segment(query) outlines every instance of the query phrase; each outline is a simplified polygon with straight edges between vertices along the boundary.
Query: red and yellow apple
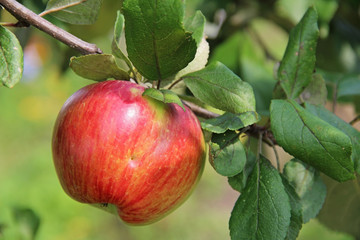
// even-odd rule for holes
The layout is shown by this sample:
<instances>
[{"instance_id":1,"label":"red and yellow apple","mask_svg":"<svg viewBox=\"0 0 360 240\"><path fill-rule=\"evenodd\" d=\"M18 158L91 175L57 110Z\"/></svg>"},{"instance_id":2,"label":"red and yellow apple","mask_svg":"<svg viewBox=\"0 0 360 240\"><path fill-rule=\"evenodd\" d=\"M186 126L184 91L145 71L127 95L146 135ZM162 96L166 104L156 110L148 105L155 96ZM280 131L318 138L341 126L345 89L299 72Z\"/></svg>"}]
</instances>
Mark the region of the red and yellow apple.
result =
<instances>
[{"instance_id":1,"label":"red and yellow apple","mask_svg":"<svg viewBox=\"0 0 360 240\"><path fill-rule=\"evenodd\" d=\"M117 214L127 223L137 225L149 224L162 218L184 202L193 190L201 175L204 166L205 150L205 144L203 134L198 120L192 111L186 107L186 112L178 104L167 104L142 95L144 87L130 82L113 80L97 83L85 87L76 92L66 101L59 114L55 124L52 143L53 158L58 177L63 188L67 194L77 201L117 210Z\"/></svg>"}]
</instances>

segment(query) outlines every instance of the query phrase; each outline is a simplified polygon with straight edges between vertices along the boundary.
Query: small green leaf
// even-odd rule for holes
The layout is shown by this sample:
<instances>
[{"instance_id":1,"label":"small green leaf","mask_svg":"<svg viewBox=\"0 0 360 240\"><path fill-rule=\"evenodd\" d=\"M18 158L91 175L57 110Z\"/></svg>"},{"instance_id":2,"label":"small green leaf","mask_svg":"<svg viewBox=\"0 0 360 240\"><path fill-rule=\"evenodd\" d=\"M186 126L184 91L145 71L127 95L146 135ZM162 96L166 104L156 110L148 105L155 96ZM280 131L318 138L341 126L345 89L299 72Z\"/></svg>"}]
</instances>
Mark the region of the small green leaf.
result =
<instances>
[{"instance_id":1,"label":"small green leaf","mask_svg":"<svg viewBox=\"0 0 360 240\"><path fill-rule=\"evenodd\" d=\"M19 225L19 228L21 232L23 239L35 240L36 234L39 228L40 224L40 219L34 211L30 209L26 208L23 208L17 207L13 209L13 214L15 222Z\"/></svg>"},{"instance_id":2,"label":"small green leaf","mask_svg":"<svg viewBox=\"0 0 360 240\"><path fill-rule=\"evenodd\" d=\"M355 166L355 170L360 174L360 132L353 127L349 124L334 114L323 107L319 106L315 106L310 104L305 104L305 108L313 114L332 125L333 126L342 131L350 138L352 145L352 149L353 149L351 157L353 162Z\"/></svg>"},{"instance_id":3,"label":"small green leaf","mask_svg":"<svg viewBox=\"0 0 360 240\"><path fill-rule=\"evenodd\" d=\"M123 31L124 25L124 17L119 10L118 12L117 10L117 16L114 27L114 32L112 44L112 51L115 56L122 59L125 55L120 48L120 39Z\"/></svg>"},{"instance_id":4,"label":"small green leaf","mask_svg":"<svg viewBox=\"0 0 360 240\"><path fill-rule=\"evenodd\" d=\"M114 34L112 42L112 53L117 57L125 62L129 68L132 68L132 65L130 61L124 52L121 50L120 45L120 40L123 33L124 23L124 16L119 12L121 11L117 11L117 18L115 22L114 29Z\"/></svg>"},{"instance_id":5,"label":"small green leaf","mask_svg":"<svg viewBox=\"0 0 360 240\"><path fill-rule=\"evenodd\" d=\"M18 82L19 82L22 77L23 69L23 52L20 44L18 40L14 34L10 31L0 25L0 80L3 85L7 87L11 88Z\"/></svg>"},{"instance_id":6,"label":"small green leaf","mask_svg":"<svg viewBox=\"0 0 360 240\"><path fill-rule=\"evenodd\" d=\"M202 70L188 74L183 77L186 85L194 95L196 97L205 103L215 108L236 114L247 112L255 112L255 100L254 93L251 86L247 83L243 81L229 69L224 65L218 62L210 64Z\"/></svg>"},{"instance_id":7,"label":"small green leaf","mask_svg":"<svg viewBox=\"0 0 360 240\"><path fill-rule=\"evenodd\" d=\"M93 55L86 55L78 57L72 57L70 61L70 66L75 73L82 77L93 80L98 81L103 81L109 78L113 78L117 80L129 80L130 78L127 72L119 68L116 63L114 55L104 54L95 54Z\"/></svg>"},{"instance_id":8,"label":"small green leaf","mask_svg":"<svg viewBox=\"0 0 360 240\"><path fill-rule=\"evenodd\" d=\"M317 105L325 105L327 98L327 92L326 83L321 74L313 74L311 82L309 84L302 93L301 96L302 100L309 103Z\"/></svg>"},{"instance_id":9,"label":"small green leaf","mask_svg":"<svg viewBox=\"0 0 360 240\"><path fill-rule=\"evenodd\" d=\"M203 38L205 25L206 21L205 16L200 12L202 11L196 11L195 15L189 18L185 21L185 28L188 32L192 32L192 36L196 42L198 47Z\"/></svg>"},{"instance_id":10,"label":"small green leaf","mask_svg":"<svg viewBox=\"0 0 360 240\"><path fill-rule=\"evenodd\" d=\"M195 57L197 46L196 41L192 38L191 33L185 31L183 26L184 10L184 4L182 0L157 1L139 0L125 0L123 4L123 13L125 17L125 28L126 42L128 55L133 64L140 73L146 78L150 80L155 80L164 79L175 74L179 71L187 66Z\"/></svg>"},{"instance_id":11,"label":"small green leaf","mask_svg":"<svg viewBox=\"0 0 360 240\"><path fill-rule=\"evenodd\" d=\"M256 166L250 176L247 185L235 204L234 208L232 211L229 224L231 239L235 240L264 239L285 239L290 224L291 208L288 195L285 190L279 173L271 164L268 160L261 156L260 161Z\"/></svg>"},{"instance_id":12,"label":"small green leaf","mask_svg":"<svg viewBox=\"0 0 360 240\"><path fill-rule=\"evenodd\" d=\"M317 22L317 11L312 7L307 11L302 19L290 33L289 41L285 53L278 70L278 79L288 98L291 99L296 99L308 84L310 83L315 65L315 58L317 41L319 33Z\"/></svg>"},{"instance_id":13,"label":"small green leaf","mask_svg":"<svg viewBox=\"0 0 360 240\"><path fill-rule=\"evenodd\" d=\"M162 102L167 103L174 103L179 105L184 111L186 110L182 102L178 96L173 92L169 90L163 89L157 90L159 89L152 88L148 88L144 90L143 96L147 96L155 99Z\"/></svg>"},{"instance_id":14,"label":"small green leaf","mask_svg":"<svg viewBox=\"0 0 360 240\"><path fill-rule=\"evenodd\" d=\"M123 14L122 15L120 11L117 11L117 17L114 26L114 33L113 40L118 48L119 44L119 42L122 34L123 32L124 26L124 22L125 20Z\"/></svg>"},{"instance_id":15,"label":"small green leaf","mask_svg":"<svg viewBox=\"0 0 360 240\"><path fill-rule=\"evenodd\" d=\"M339 181L346 181L354 178L354 166L351 159L352 149L352 145L348 136L341 131L322 120L303 108L293 100L273 100L270 107L271 127L277 142L281 146L290 154L314 167L331 177Z\"/></svg>"},{"instance_id":16,"label":"small green leaf","mask_svg":"<svg viewBox=\"0 0 360 240\"><path fill-rule=\"evenodd\" d=\"M49 0L46 7L44 13L49 14L57 18L62 21L72 24L93 24L97 19L98 14L101 6L102 0Z\"/></svg>"},{"instance_id":17,"label":"small green leaf","mask_svg":"<svg viewBox=\"0 0 360 240\"><path fill-rule=\"evenodd\" d=\"M223 134L213 134L210 144L210 148L211 152L210 153L212 157L212 164L217 173L221 174L221 175L229 177L234 176L242 171L245 165L246 161L246 153L244 148L239 138L239 134L232 131L229 131Z\"/></svg>"},{"instance_id":18,"label":"small green leaf","mask_svg":"<svg viewBox=\"0 0 360 240\"><path fill-rule=\"evenodd\" d=\"M246 112L238 114L234 114L230 113L227 112L222 115L218 117L201 121L201 124L202 128L208 131L215 133L223 133L227 131L228 130L238 130L245 127L255 123L259 121L259 117L257 113L255 112L249 111L251 112Z\"/></svg>"},{"instance_id":19,"label":"small green leaf","mask_svg":"<svg viewBox=\"0 0 360 240\"><path fill-rule=\"evenodd\" d=\"M291 185L286 178L282 177L282 181L286 192L289 197L291 209L291 214L290 225L285 240L296 240L299 233L302 227L303 222L302 207L301 201L293 186L291 186Z\"/></svg>"},{"instance_id":20,"label":"small green leaf","mask_svg":"<svg viewBox=\"0 0 360 240\"><path fill-rule=\"evenodd\" d=\"M242 192L246 186L246 184L248 180L248 178L251 173L252 172L256 162L256 156L252 152L248 152L246 158L246 162L242 172L232 177L228 177L228 182L231 187L235 190L239 192Z\"/></svg>"},{"instance_id":21,"label":"small green leaf","mask_svg":"<svg viewBox=\"0 0 360 240\"><path fill-rule=\"evenodd\" d=\"M292 160L286 163L284 167L283 174L290 184L295 190L300 199L302 207L303 222L306 223L312 218L316 217L322 207L326 197L326 187L322 180L318 171L304 163L296 159L292 159Z\"/></svg>"},{"instance_id":22,"label":"small green leaf","mask_svg":"<svg viewBox=\"0 0 360 240\"><path fill-rule=\"evenodd\" d=\"M164 102L165 102L164 95L162 91L154 88L148 88L143 92L143 96L148 96L159 101Z\"/></svg>"}]
</instances>

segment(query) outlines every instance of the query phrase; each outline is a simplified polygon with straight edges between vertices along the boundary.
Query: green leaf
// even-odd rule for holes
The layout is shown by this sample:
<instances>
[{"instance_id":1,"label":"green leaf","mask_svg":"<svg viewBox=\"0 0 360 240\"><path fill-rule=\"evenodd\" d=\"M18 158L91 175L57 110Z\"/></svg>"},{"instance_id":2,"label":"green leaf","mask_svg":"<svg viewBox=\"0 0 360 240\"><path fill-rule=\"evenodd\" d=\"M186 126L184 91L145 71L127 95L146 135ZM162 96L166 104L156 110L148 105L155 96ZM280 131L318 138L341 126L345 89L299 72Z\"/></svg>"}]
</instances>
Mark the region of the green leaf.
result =
<instances>
[{"instance_id":1,"label":"green leaf","mask_svg":"<svg viewBox=\"0 0 360 240\"><path fill-rule=\"evenodd\" d=\"M278 71L278 79L288 98L293 99L297 98L307 85L310 83L315 65L315 58L317 41L319 33L317 25L317 14L314 8L310 8L299 23L290 33L289 41L283 58Z\"/></svg>"},{"instance_id":2,"label":"green leaf","mask_svg":"<svg viewBox=\"0 0 360 240\"><path fill-rule=\"evenodd\" d=\"M285 151L297 158L307 163L331 177L339 181L346 181L354 178L354 167L351 159L352 149L352 145L348 136L328 123L322 120L303 108L293 100L273 100L270 109L271 127L278 144L283 147Z\"/></svg>"},{"instance_id":3,"label":"green leaf","mask_svg":"<svg viewBox=\"0 0 360 240\"><path fill-rule=\"evenodd\" d=\"M14 34L10 31L0 25L0 80L3 85L7 87L11 88L18 82L19 82L22 77L23 71L23 52L20 44L18 40Z\"/></svg>"},{"instance_id":4,"label":"green leaf","mask_svg":"<svg viewBox=\"0 0 360 240\"><path fill-rule=\"evenodd\" d=\"M204 15L198 10L193 17L187 19L185 23L185 29L190 32L192 32L192 36L197 44L197 48L195 56L193 60L184 68L178 72L174 78L176 80L180 79L183 75L203 69L206 65L208 61L210 50L209 44L204 36L204 31L206 20Z\"/></svg>"},{"instance_id":5,"label":"green leaf","mask_svg":"<svg viewBox=\"0 0 360 240\"><path fill-rule=\"evenodd\" d=\"M287 179L283 177L282 178L282 182L285 188L285 190L288 196L290 201L291 211L290 225L285 240L296 240L299 233L302 227L303 222L302 207L301 201L293 186L291 186Z\"/></svg>"},{"instance_id":6,"label":"green leaf","mask_svg":"<svg viewBox=\"0 0 360 240\"><path fill-rule=\"evenodd\" d=\"M245 127L255 123L259 121L259 117L257 113L252 111L250 112L246 112L239 114L235 114L229 113L227 112L220 116L215 118L208 119L201 121L201 124L202 128L208 131L215 133L223 133L227 131L228 130L238 130Z\"/></svg>"},{"instance_id":7,"label":"green leaf","mask_svg":"<svg viewBox=\"0 0 360 240\"><path fill-rule=\"evenodd\" d=\"M351 157L353 162L355 166L355 170L360 174L360 132L353 127L349 124L334 114L323 107L319 106L315 106L310 104L305 104L305 108L313 114L332 125L333 126L342 131L350 138L352 145L352 149L353 149Z\"/></svg>"},{"instance_id":8,"label":"green leaf","mask_svg":"<svg viewBox=\"0 0 360 240\"><path fill-rule=\"evenodd\" d=\"M103 81L109 78L113 78L117 80L129 80L130 78L127 72L119 68L116 63L114 55L104 54L95 54L93 55L86 55L78 57L72 57L70 61L70 66L75 73L82 77L93 80L98 81Z\"/></svg>"},{"instance_id":9,"label":"green leaf","mask_svg":"<svg viewBox=\"0 0 360 240\"><path fill-rule=\"evenodd\" d=\"M355 179L344 183L339 183L329 178L325 177L323 178L328 190L327 193L326 200L319 214L317 219L319 219L321 223L330 228L337 231L345 232L352 235L354 238L352 239L359 239L360 237L360 178Z\"/></svg>"},{"instance_id":10,"label":"green leaf","mask_svg":"<svg viewBox=\"0 0 360 240\"><path fill-rule=\"evenodd\" d=\"M114 32L112 44L112 51L115 56L122 59L126 56L125 55L120 48L120 39L123 31L124 25L124 16L119 12L121 11L117 11L117 16L114 27Z\"/></svg>"},{"instance_id":11,"label":"green leaf","mask_svg":"<svg viewBox=\"0 0 360 240\"><path fill-rule=\"evenodd\" d=\"M284 167L283 174L290 184L295 190L300 199L302 207L302 214L304 223L308 222L311 218L315 218L318 214L324 203L326 196L326 187L322 180L318 171L304 163L296 159L292 159L292 160L286 163Z\"/></svg>"},{"instance_id":12,"label":"green leaf","mask_svg":"<svg viewBox=\"0 0 360 240\"><path fill-rule=\"evenodd\" d=\"M99 11L101 6L102 0L49 0L47 4L46 8L43 14L50 14L55 17L62 21L72 24L92 24L96 22Z\"/></svg>"},{"instance_id":13,"label":"green leaf","mask_svg":"<svg viewBox=\"0 0 360 240\"><path fill-rule=\"evenodd\" d=\"M148 96L162 102L167 103L175 103L179 105L184 111L186 110L182 102L178 96L173 92L169 90L163 89L157 90L159 89L152 88L148 88L144 90L143 96Z\"/></svg>"},{"instance_id":14,"label":"green leaf","mask_svg":"<svg viewBox=\"0 0 360 240\"><path fill-rule=\"evenodd\" d=\"M205 67L208 61L208 60L210 49L209 45L205 38L202 38L202 39L198 46L195 57L186 67L177 73L174 79L177 80L179 79L186 74L201 70Z\"/></svg>"},{"instance_id":15,"label":"green leaf","mask_svg":"<svg viewBox=\"0 0 360 240\"><path fill-rule=\"evenodd\" d=\"M206 20L205 16L200 12L202 11L196 11L195 15L191 17L186 19L185 24L185 29L190 32L192 32L192 36L193 38L196 42L198 46L202 40L204 35L204 31Z\"/></svg>"},{"instance_id":16,"label":"green leaf","mask_svg":"<svg viewBox=\"0 0 360 240\"><path fill-rule=\"evenodd\" d=\"M35 238L40 225L40 219L34 211L30 209L26 208L15 207L14 209L13 207L13 216L15 221L19 226L23 239L25 239L34 240Z\"/></svg>"},{"instance_id":17,"label":"green leaf","mask_svg":"<svg viewBox=\"0 0 360 240\"><path fill-rule=\"evenodd\" d=\"M351 96L360 95L360 75L349 75L351 76L346 76L346 78L343 78L339 83L337 93L337 98L339 98L347 96Z\"/></svg>"},{"instance_id":18,"label":"green leaf","mask_svg":"<svg viewBox=\"0 0 360 240\"><path fill-rule=\"evenodd\" d=\"M290 222L290 216L291 207L289 202L289 198L285 190L279 173L271 164L268 160L261 156L260 161L254 169L244 190L238 199L231 214L229 225L231 239L235 240L276 239L284 239L287 233Z\"/></svg>"},{"instance_id":19,"label":"green leaf","mask_svg":"<svg viewBox=\"0 0 360 240\"><path fill-rule=\"evenodd\" d=\"M186 85L194 95L196 97L205 103L215 108L236 114L247 112L255 112L255 100L254 93L251 86L247 83L243 81L222 63L216 62L210 64L202 70L188 74L183 77Z\"/></svg>"},{"instance_id":20,"label":"green leaf","mask_svg":"<svg viewBox=\"0 0 360 240\"><path fill-rule=\"evenodd\" d=\"M301 96L302 100L309 103L317 105L325 105L327 98L327 92L326 83L321 74L313 74L311 82L309 84L302 93Z\"/></svg>"},{"instance_id":21,"label":"green leaf","mask_svg":"<svg viewBox=\"0 0 360 240\"><path fill-rule=\"evenodd\" d=\"M120 44L120 40L123 33L124 23L124 16L119 12L121 11L117 11L117 16L114 27L114 34L112 42L112 53L117 57L125 62L129 68L132 68L132 65L130 61L126 55L121 49Z\"/></svg>"},{"instance_id":22,"label":"green leaf","mask_svg":"<svg viewBox=\"0 0 360 240\"><path fill-rule=\"evenodd\" d=\"M234 176L242 171L245 165L246 161L246 153L244 148L239 138L239 134L232 131L227 132L222 134L213 134L210 144L210 152L212 159L212 164L216 172L224 176Z\"/></svg>"},{"instance_id":23,"label":"green leaf","mask_svg":"<svg viewBox=\"0 0 360 240\"><path fill-rule=\"evenodd\" d=\"M210 63L217 61L221 62L247 82L252 86L255 96L257 112L262 115L269 115L269 108L272 97L272 93L268 89L273 89L276 82L273 76L273 70L274 62L270 61L263 50L263 46L259 45L257 40L253 38L246 32L238 31L215 48L211 55Z\"/></svg>"},{"instance_id":24,"label":"green leaf","mask_svg":"<svg viewBox=\"0 0 360 240\"><path fill-rule=\"evenodd\" d=\"M176 73L188 65L195 57L197 46L196 41L192 38L191 33L185 31L183 26L184 10L184 3L180 0L161 1L157 0L153 1L143 0L125 0L123 4L123 13L125 17L125 30L127 50L129 58L140 73L148 79L153 80L164 79Z\"/></svg>"},{"instance_id":25,"label":"green leaf","mask_svg":"<svg viewBox=\"0 0 360 240\"><path fill-rule=\"evenodd\" d=\"M251 173L252 172L256 162L256 156L252 152L248 152L246 158L246 162L242 172L232 177L228 177L228 182L231 187L235 190L239 192L242 192L246 186L246 184L248 180L248 178Z\"/></svg>"}]
</instances>

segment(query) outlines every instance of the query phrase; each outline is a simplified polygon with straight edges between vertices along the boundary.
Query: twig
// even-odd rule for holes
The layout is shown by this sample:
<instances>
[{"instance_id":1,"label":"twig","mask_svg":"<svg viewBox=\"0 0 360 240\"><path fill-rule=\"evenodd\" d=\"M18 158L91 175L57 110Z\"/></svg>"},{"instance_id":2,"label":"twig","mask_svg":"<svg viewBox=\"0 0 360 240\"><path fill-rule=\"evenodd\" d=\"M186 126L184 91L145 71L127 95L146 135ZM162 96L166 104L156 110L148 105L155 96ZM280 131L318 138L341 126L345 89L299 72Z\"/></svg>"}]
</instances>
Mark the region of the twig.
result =
<instances>
[{"instance_id":1,"label":"twig","mask_svg":"<svg viewBox=\"0 0 360 240\"><path fill-rule=\"evenodd\" d=\"M177 80L172 83L168 88L170 90L171 89L177 84L183 80L182 78L181 78Z\"/></svg>"},{"instance_id":2,"label":"twig","mask_svg":"<svg viewBox=\"0 0 360 240\"><path fill-rule=\"evenodd\" d=\"M94 44L89 43L82 40L78 38L66 31L56 26L43 18L39 16L16 1L14 0L0 0L0 4L10 13L16 18L18 19L20 23L26 23L35 27L67 45L72 48L77 50L83 54L98 54L103 52Z\"/></svg>"},{"instance_id":3,"label":"twig","mask_svg":"<svg viewBox=\"0 0 360 240\"><path fill-rule=\"evenodd\" d=\"M191 102L183 100L184 104L186 104L196 115L207 119L214 118L220 116L220 115L207 110Z\"/></svg>"},{"instance_id":4,"label":"twig","mask_svg":"<svg viewBox=\"0 0 360 240\"><path fill-rule=\"evenodd\" d=\"M332 112L335 113L337 101L337 83L333 84L333 94L332 98L333 102L332 107Z\"/></svg>"},{"instance_id":5,"label":"twig","mask_svg":"<svg viewBox=\"0 0 360 240\"><path fill-rule=\"evenodd\" d=\"M262 155L262 146L263 132L259 132L258 136L258 140L257 153L257 157L258 161L260 158L261 153Z\"/></svg>"},{"instance_id":6,"label":"twig","mask_svg":"<svg viewBox=\"0 0 360 240\"><path fill-rule=\"evenodd\" d=\"M354 125L356 122L360 121L360 115L356 116L355 118L349 122L350 125Z\"/></svg>"},{"instance_id":7,"label":"twig","mask_svg":"<svg viewBox=\"0 0 360 240\"><path fill-rule=\"evenodd\" d=\"M279 157L278 153L274 144L270 138L266 137L266 138L271 144L271 148L272 146L275 155L277 166L277 170L280 171L280 164Z\"/></svg>"}]
</instances>

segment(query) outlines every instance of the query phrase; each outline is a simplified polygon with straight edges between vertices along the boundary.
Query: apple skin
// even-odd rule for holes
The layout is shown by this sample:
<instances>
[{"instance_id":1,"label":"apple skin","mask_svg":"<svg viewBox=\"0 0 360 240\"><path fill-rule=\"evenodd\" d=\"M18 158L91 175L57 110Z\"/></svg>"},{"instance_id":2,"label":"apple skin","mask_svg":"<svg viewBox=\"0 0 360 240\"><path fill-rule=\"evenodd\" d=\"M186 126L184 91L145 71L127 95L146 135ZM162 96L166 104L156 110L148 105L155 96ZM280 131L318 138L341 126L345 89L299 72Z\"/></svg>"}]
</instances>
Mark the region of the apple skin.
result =
<instances>
[{"instance_id":1,"label":"apple skin","mask_svg":"<svg viewBox=\"0 0 360 240\"><path fill-rule=\"evenodd\" d=\"M190 109L186 107L186 111L176 104L166 104L148 97L141 96L144 90L142 86L126 81L112 80L89 85L79 90L68 99L62 108L56 121L53 134L52 147L54 165L61 184L65 192L71 197L79 202L116 209L117 213L126 224L141 225L149 224L161 219L185 201L191 193L202 174L205 160L205 140L198 119Z\"/></svg>"}]
</instances>

